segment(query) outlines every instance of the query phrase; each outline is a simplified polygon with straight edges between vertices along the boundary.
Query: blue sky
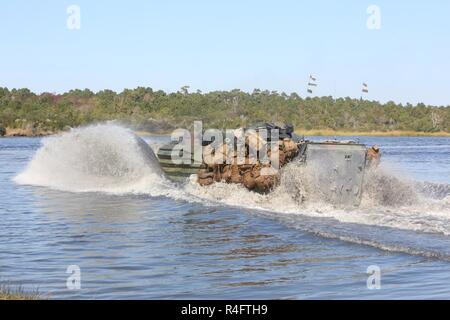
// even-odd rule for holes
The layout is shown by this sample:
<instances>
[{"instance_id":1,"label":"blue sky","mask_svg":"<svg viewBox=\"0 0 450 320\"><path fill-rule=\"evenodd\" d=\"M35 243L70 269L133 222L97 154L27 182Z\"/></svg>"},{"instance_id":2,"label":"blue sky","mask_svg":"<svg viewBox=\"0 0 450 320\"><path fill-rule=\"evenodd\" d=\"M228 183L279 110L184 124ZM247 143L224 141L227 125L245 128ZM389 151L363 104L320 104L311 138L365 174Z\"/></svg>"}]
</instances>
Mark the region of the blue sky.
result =
<instances>
[{"instance_id":1,"label":"blue sky","mask_svg":"<svg viewBox=\"0 0 450 320\"><path fill-rule=\"evenodd\" d=\"M366 98L373 100L450 105L450 1L385 0L301 1L288 0L270 1L212 1L132 1L81 0L65 1L2 1L0 5L0 33L2 45L0 59L0 85L12 88L27 87L36 92L61 92L76 88L89 88L95 91L107 88L118 91L139 86L147 86L168 91L175 91L185 85L204 91L238 89L251 92L255 88L306 94L306 84L310 73L317 76L319 85L315 95L326 95L360 97L362 82L368 82L370 91ZM369 16L365 10L373 3L381 8L381 30L369 30L365 24ZM81 10L81 30L68 30L66 23L68 16L66 10L69 5L78 5Z\"/></svg>"}]
</instances>

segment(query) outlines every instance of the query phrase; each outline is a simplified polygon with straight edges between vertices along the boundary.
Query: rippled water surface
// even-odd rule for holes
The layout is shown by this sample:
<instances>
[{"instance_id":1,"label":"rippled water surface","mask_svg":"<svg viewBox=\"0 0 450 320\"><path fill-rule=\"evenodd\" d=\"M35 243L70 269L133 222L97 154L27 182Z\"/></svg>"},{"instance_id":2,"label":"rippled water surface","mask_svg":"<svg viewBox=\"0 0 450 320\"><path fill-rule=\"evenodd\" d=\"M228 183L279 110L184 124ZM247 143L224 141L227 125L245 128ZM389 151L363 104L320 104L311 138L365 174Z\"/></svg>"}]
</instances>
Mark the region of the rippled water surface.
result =
<instances>
[{"instance_id":1,"label":"rippled water surface","mask_svg":"<svg viewBox=\"0 0 450 320\"><path fill-rule=\"evenodd\" d=\"M104 147L97 134L94 140L81 134L82 138L48 144L35 156L43 141L39 138L0 138L0 280L40 291L51 298L138 299L192 299L341 298L371 299L376 298L450 298L450 138L359 138L361 142L380 145L383 151L383 170L401 180L392 184L389 179L367 176L372 187L361 208L347 211L334 209L322 204L296 205L282 190L274 197L254 196L243 190L229 186L201 189L191 184L177 185L159 177L152 165L140 162L139 149L122 149L127 137L118 136ZM69 290L66 286L68 265L78 265L81 270L81 290ZM367 268L372 265L381 267L381 290L367 290ZM105 152L98 157L83 149L77 149L77 142ZM399 206L388 201L409 197L411 185L418 194ZM154 148L164 141L164 137L144 138ZM137 152L130 170L128 157ZM25 170L34 156L38 158L29 169ZM114 166L125 161L120 171Z\"/></svg>"}]
</instances>

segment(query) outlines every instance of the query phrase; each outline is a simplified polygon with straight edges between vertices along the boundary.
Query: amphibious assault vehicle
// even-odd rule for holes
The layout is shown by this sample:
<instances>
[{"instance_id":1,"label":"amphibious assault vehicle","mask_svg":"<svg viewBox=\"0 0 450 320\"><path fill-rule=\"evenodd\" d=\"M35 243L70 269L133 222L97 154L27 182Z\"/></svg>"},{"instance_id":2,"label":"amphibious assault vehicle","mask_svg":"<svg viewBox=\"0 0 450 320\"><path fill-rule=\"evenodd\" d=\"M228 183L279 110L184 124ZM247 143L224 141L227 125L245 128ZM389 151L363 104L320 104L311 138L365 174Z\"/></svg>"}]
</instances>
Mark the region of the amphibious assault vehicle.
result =
<instances>
[{"instance_id":1,"label":"amphibious assault vehicle","mask_svg":"<svg viewBox=\"0 0 450 320\"><path fill-rule=\"evenodd\" d=\"M336 205L349 206L358 206L361 201L363 180L366 167L373 164L367 146L356 141L344 141L336 140L314 141L295 134L292 126L262 123L241 130L235 136L245 134L246 159L250 158L248 148L252 144L251 139L261 131L266 130L269 144L274 129L276 130L281 168L289 162L295 162L310 169L316 188L326 200ZM250 164L246 162L242 164L222 161L210 163L211 154L207 157L205 150L210 149L213 159L220 152L221 159L236 157L236 150L229 140L222 143L216 143L215 148L210 148L214 140L201 142L203 152L200 159L194 159L193 148L182 149L179 145L183 142L179 139L168 143L159 148L157 155L162 168L168 178L177 181L182 181L192 176L201 185L207 185L218 182L241 183L250 190L266 193L271 191L280 181L281 175L277 173L266 175L261 174L265 166L257 161ZM190 159L182 163L173 160L175 154L178 158L184 152L184 159ZM270 154L270 147L265 149Z\"/></svg>"}]
</instances>

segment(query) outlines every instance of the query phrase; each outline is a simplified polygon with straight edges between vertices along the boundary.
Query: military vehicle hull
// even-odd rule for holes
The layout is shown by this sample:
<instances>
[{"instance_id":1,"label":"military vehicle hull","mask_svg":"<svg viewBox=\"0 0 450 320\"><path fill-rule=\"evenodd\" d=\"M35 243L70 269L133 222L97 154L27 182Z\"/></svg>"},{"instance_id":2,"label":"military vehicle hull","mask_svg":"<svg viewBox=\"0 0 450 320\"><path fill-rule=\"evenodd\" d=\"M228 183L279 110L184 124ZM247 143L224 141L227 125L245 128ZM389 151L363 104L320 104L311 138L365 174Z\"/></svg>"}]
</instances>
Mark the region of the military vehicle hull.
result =
<instances>
[{"instance_id":1,"label":"military vehicle hull","mask_svg":"<svg viewBox=\"0 0 450 320\"><path fill-rule=\"evenodd\" d=\"M317 143L311 142L306 144L303 160L305 164L309 168L308 172L313 172L310 183L314 184L315 191L320 192L321 199L326 202L338 205L357 206L360 204L363 190L364 174L366 166L366 157L367 149L365 145L349 143Z\"/></svg>"}]
</instances>

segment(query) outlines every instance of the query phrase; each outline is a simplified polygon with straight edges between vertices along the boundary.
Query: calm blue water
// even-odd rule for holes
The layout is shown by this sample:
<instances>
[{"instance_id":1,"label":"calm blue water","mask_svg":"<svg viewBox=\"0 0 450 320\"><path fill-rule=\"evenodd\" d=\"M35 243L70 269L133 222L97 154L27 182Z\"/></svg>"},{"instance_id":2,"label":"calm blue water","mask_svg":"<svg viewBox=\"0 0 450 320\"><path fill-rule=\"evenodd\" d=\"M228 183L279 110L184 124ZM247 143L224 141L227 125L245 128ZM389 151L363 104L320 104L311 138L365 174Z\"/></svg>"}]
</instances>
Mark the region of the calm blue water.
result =
<instances>
[{"instance_id":1,"label":"calm blue water","mask_svg":"<svg viewBox=\"0 0 450 320\"><path fill-rule=\"evenodd\" d=\"M361 138L361 142L380 145L383 151L383 166L402 177L441 184L439 191L432 194L429 205L424 206L423 202L404 208L376 206L364 208L359 212L319 212L304 215L300 207L297 213L282 213L261 209L195 199L199 194L174 197L172 192L111 194L100 192L66 192L44 187L20 185L11 180L23 171L41 145L41 138L0 138L0 280L38 290L51 298L126 299L214 299L224 298L245 299L287 298L292 299L347 299L450 298L450 202L446 196L450 182L450 138ZM69 290L66 286L68 265L78 265L81 270L81 290ZM381 268L381 290L367 290L367 266L376 265ZM153 146L166 138L146 138Z\"/></svg>"}]
</instances>

